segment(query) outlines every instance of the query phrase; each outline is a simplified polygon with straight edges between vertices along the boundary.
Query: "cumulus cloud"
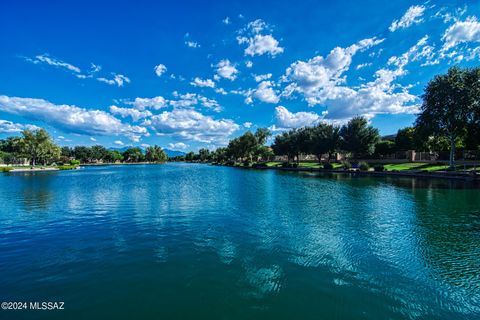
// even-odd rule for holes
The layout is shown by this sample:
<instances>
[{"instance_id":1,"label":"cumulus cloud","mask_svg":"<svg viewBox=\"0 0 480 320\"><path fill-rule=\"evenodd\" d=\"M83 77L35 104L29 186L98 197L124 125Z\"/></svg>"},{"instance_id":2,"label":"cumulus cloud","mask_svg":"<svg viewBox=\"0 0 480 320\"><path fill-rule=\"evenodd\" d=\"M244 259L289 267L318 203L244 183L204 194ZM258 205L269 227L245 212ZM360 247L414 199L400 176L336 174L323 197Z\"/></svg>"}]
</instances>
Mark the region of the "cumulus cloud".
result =
<instances>
[{"instance_id":1,"label":"cumulus cloud","mask_svg":"<svg viewBox=\"0 0 480 320\"><path fill-rule=\"evenodd\" d=\"M130 83L130 79L124 75L118 74L113 73L113 78L109 79L104 77L98 77L97 80L104 83L111 85L118 85L116 86L121 87L125 84L123 83Z\"/></svg>"},{"instance_id":2,"label":"cumulus cloud","mask_svg":"<svg viewBox=\"0 0 480 320\"><path fill-rule=\"evenodd\" d=\"M212 110L218 112L222 111L222 107L220 105L217 101L195 93L191 93L181 94L177 92L173 92L173 95L176 99L169 100L168 102L171 106L176 107L189 107L198 105L202 105L204 107Z\"/></svg>"},{"instance_id":3,"label":"cumulus cloud","mask_svg":"<svg viewBox=\"0 0 480 320\"><path fill-rule=\"evenodd\" d=\"M406 28L410 27L411 25L420 23L423 21L422 17L426 8L422 5L415 5L410 7L402 17L398 20L394 20L390 26L389 29L392 33L399 29Z\"/></svg>"},{"instance_id":4,"label":"cumulus cloud","mask_svg":"<svg viewBox=\"0 0 480 320\"><path fill-rule=\"evenodd\" d=\"M184 150L189 147L188 146L188 145L182 142L177 142L179 143L170 143L168 144L168 148L176 150Z\"/></svg>"},{"instance_id":5,"label":"cumulus cloud","mask_svg":"<svg viewBox=\"0 0 480 320\"><path fill-rule=\"evenodd\" d=\"M202 79L198 77L197 77L191 82L190 83L191 85L197 87L208 87L213 88L215 87L215 83L210 79Z\"/></svg>"},{"instance_id":6,"label":"cumulus cloud","mask_svg":"<svg viewBox=\"0 0 480 320\"><path fill-rule=\"evenodd\" d=\"M136 109L144 111L147 108L152 108L156 110L160 109L167 106L167 100L161 96L155 96L157 97L149 98L141 98L139 97L135 98L134 102L132 103Z\"/></svg>"},{"instance_id":7,"label":"cumulus cloud","mask_svg":"<svg viewBox=\"0 0 480 320\"><path fill-rule=\"evenodd\" d=\"M252 122L245 122L244 124L243 122L243 127L247 128L251 128L253 124Z\"/></svg>"},{"instance_id":8,"label":"cumulus cloud","mask_svg":"<svg viewBox=\"0 0 480 320\"><path fill-rule=\"evenodd\" d=\"M247 26L239 31L241 35L237 37L237 42L240 44L245 44L249 45L245 49L244 54L251 56L268 54L273 57L283 52L284 48L280 47L279 41L274 38L271 34L260 34L270 28L262 19L258 19L247 24Z\"/></svg>"},{"instance_id":9,"label":"cumulus cloud","mask_svg":"<svg viewBox=\"0 0 480 320\"><path fill-rule=\"evenodd\" d=\"M254 97L263 102L270 103L278 103L279 99L274 89L272 88L273 84L271 81L262 81L258 86L254 93Z\"/></svg>"},{"instance_id":10,"label":"cumulus cloud","mask_svg":"<svg viewBox=\"0 0 480 320\"><path fill-rule=\"evenodd\" d=\"M141 111L137 109L133 108L124 108L113 105L111 106L110 107L110 112L113 114L120 115L122 118L131 117L134 122L135 120L135 122L148 117L152 115L153 114L149 111Z\"/></svg>"},{"instance_id":11,"label":"cumulus cloud","mask_svg":"<svg viewBox=\"0 0 480 320\"><path fill-rule=\"evenodd\" d=\"M167 70L166 66L163 64L159 64L154 67L154 71L157 76L160 77L164 74Z\"/></svg>"},{"instance_id":12,"label":"cumulus cloud","mask_svg":"<svg viewBox=\"0 0 480 320\"><path fill-rule=\"evenodd\" d=\"M227 59L223 59L225 60L222 60L214 66L216 71L216 75L215 76L216 80L223 78L228 79L232 81L236 79L236 77L239 72L236 68L234 64L233 64Z\"/></svg>"},{"instance_id":13,"label":"cumulus cloud","mask_svg":"<svg viewBox=\"0 0 480 320\"><path fill-rule=\"evenodd\" d=\"M275 110L275 114L278 125L283 128L297 128L301 127L310 126L318 122L321 118L319 115L313 112L299 112L295 113L291 112L282 106L278 106Z\"/></svg>"},{"instance_id":14,"label":"cumulus cloud","mask_svg":"<svg viewBox=\"0 0 480 320\"><path fill-rule=\"evenodd\" d=\"M367 49L382 42L384 39L369 38L360 41L346 48L336 47L325 57L321 56L317 56L307 61L297 61L287 68L284 80L290 83L284 94L289 95L293 92L298 92L304 95L309 105L313 105L322 103L330 97L338 93L337 86L345 82L343 75L349 68L352 62L352 58L358 51Z\"/></svg>"},{"instance_id":15,"label":"cumulus cloud","mask_svg":"<svg viewBox=\"0 0 480 320\"><path fill-rule=\"evenodd\" d=\"M150 118L152 128L156 130L159 135L166 135L185 140L190 140L207 143L225 144L228 140L229 136L239 129L239 125L229 119L224 119L216 120L209 116L204 115L196 111L189 109L175 109L169 112L165 111L159 115L155 115Z\"/></svg>"},{"instance_id":16,"label":"cumulus cloud","mask_svg":"<svg viewBox=\"0 0 480 320\"><path fill-rule=\"evenodd\" d=\"M447 29L442 37L444 43L442 49L444 52L462 43L469 42L480 42L480 23L476 17L469 17L464 21L457 21Z\"/></svg>"},{"instance_id":17,"label":"cumulus cloud","mask_svg":"<svg viewBox=\"0 0 480 320\"><path fill-rule=\"evenodd\" d=\"M121 140L117 140L113 142L115 143L113 144L120 146L124 146L124 144Z\"/></svg>"},{"instance_id":18,"label":"cumulus cloud","mask_svg":"<svg viewBox=\"0 0 480 320\"><path fill-rule=\"evenodd\" d=\"M254 75L254 78L256 82L259 82L270 79L272 76L272 74L270 73L266 74L260 75Z\"/></svg>"},{"instance_id":19,"label":"cumulus cloud","mask_svg":"<svg viewBox=\"0 0 480 320\"><path fill-rule=\"evenodd\" d=\"M320 105L326 108L326 118L333 120L345 120L357 115L363 115L370 118L379 113L412 113L417 111L418 105L414 103L419 99L414 95L410 94L407 88L395 83L396 79L406 74L405 65L415 59L420 59L421 49L425 45L428 37L424 37L414 46L401 56L390 58L388 64L391 68L383 68L376 71L374 75L375 79L371 81L354 88L347 86L344 74L350 67L353 55L359 50L363 50L376 44L382 40L366 39L347 48L334 48L326 58L318 56L306 61L297 61L288 68L284 79L288 84L282 95L288 96L297 93L303 95L310 106Z\"/></svg>"},{"instance_id":20,"label":"cumulus cloud","mask_svg":"<svg viewBox=\"0 0 480 320\"><path fill-rule=\"evenodd\" d=\"M110 114L100 110L89 110L72 105L57 105L45 100L41 99L14 97L10 97L2 95L0 98L0 110L12 114L18 115L28 119L40 121L67 132L90 135L122 135L126 136L132 140L138 140L141 136L147 134L147 129L140 126L133 126L122 122Z\"/></svg>"},{"instance_id":21,"label":"cumulus cloud","mask_svg":"<svg viewBox=\"0 0 480 320\"><path fill-rule=\"evenodd\" d=\"M25 124L15 123L11 121L4 120L0 120L0 133L18 133L24 130L36 130L40 128L36 126L29 124Z\"/></svg>"}]
</instances>

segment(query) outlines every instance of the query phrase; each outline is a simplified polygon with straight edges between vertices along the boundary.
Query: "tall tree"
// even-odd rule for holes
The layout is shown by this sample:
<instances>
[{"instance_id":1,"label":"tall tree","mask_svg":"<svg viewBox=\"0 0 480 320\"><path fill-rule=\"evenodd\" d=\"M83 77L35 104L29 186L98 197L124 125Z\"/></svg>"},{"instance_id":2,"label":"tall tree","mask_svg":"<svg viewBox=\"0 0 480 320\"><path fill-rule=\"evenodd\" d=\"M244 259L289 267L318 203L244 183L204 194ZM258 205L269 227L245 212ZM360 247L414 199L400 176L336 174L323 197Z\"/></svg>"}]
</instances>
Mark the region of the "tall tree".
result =
<instances>
[{"instance_id":1,"label":"tall tree","mask_svg":"<svg viewBox=\"0 0 480 320\"><path fill-rule=\"evenodd\" d=\"M455 163L455 152L457 140L465 136L468 124L473 115L472 104L471 89L467 84L467 78L468 72L455 67L453 67L448 70L447 74L435 76L428 84L423 95L423 103L415 125L423 132L434 136L447 138L450 145L450 152L449 163L450 167L454 167Z\"/></svg>"},{"instance_id":2,"label":"tall tree","mask_svg":"<svg viewBox=\"0 0 480 320\"><path fill-rule=\"evenodd\" d=\"M152 146L146 147L146 151L145 158L148 162L166 162L168 158L167 154L162 149L162 148L156 145Z\"/></svg>"},{"instance_id":3,"label":"tall tree","mask_svg":"<svg viewBox=\"0 0 480 320\"><path fill-rule=\"evenodd\" d=\"M332 154L339 148L340 136L340 128L336 126L329 124L323 123L319 123L311 129L309 145L310 152L314 154L317 158L320 163L322 155L327 154L329 155L328 160L330 160Z\"/></svg>"},{"instance_id":4,"label":"tall tree","mask_svg":"<svg viewBox=\"0 0 480 320\"><path fill-rule=\"evenodd\" d=\"M358 159L360 157L364 157L373 154L375 146L379 139L379 134L378 129L369 126L366 118L362 117L354 117L345 125L340 129L341 145L343 150L352 153L354 159Z\"/></svg>"},{"instance_id":5,"label":"tall tree","mask_svg":"<svg viewBox=\"0 0 480 320\"><path fill-rule=\"evenodd\" d=\"M54 158L58 158L60 155L60 149L53 141L47 132L43 129L39 129L34 131L24 130L22 133L23 136L20 141L20 146L21 154L27 158L34 167L39 160L45 162Z\"/></svg>"}]
</instances>

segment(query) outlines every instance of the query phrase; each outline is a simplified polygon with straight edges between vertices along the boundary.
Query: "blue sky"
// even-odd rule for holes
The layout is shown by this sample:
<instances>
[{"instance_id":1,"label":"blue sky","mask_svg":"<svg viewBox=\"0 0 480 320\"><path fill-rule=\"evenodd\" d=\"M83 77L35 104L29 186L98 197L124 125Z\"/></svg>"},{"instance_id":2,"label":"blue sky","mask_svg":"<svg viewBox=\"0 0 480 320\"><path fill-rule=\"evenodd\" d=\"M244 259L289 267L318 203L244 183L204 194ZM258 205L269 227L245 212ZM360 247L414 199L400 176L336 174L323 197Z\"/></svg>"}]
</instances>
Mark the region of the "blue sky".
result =
<instances>
[{"instance_id":1,"label":"blue sky","mask_svg":"<svg viewBox=\"0 0 480 320\"><path fill-rule=\"evenodd\" d=\"M341 124L356 115L364 115L384 134L390 134L413 123L424 86L435 74L442 73L455 64L464 67L477 66L480 58L480 1L369 1L257 1L180 1L165 3L150 1L83 1L73 2L3 1L0 6L0 138L19 133L24 128L45 127L60 145L101 144L107 146L154 145L180 150L196 150L201 147L215 148L223 145L231 138L258 127L269 127L274 133L323 121Z\"/></svg>"}]
</instances>

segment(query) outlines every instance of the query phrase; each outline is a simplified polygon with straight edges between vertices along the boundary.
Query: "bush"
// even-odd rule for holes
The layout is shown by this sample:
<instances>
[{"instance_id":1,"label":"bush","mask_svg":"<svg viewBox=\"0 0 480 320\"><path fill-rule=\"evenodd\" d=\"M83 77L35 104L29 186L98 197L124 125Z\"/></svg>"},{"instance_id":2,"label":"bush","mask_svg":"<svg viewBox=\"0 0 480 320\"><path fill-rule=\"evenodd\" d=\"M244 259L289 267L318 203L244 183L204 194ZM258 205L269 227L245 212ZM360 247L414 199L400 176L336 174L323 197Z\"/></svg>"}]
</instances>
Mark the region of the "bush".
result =
<instances>
[{"instance_id":1,"label":"bush","mask_svg":"<svg viewBox=\"0 0 480 320\"><path fill-rule=\"evenodd\" d=\"M12 170L14 169L11 167L0 167L0 172L8 172Z\"/></svg>"},{"instance_id":2,"label":"bush","mask_svg":"<svg viewBox=\"0 0 480 320\"><path fill-rule=\"evenodd\" d=\"M245 160L243 163L243 166L246 167L250 167L252 164L253 163L249 160Z\"/></svg>"},{"instance_id":3,"label":"bush","mask_svg":"<svg viewBox=\"0 0 480 320\"><path fill-rule=\"evenodd\" d=\"M323 164L323 169L327 170L331 170L333 169L333 165L330 163L327 163Z\"/></svg>"},{"instance_id":4,"label":"bush","mask_svg":"<svg viewBox=\"0 0 480 320\"><path fill-rule=\"evenodd\" d=\"M78 160L70 160L70 165L80 165L80 161Z\"/></svg>"},{"instance_id":5,"label":"bush","mask_svg":"<svg viewBox=\"0 0 480 320\"><path fill-rule=\"evenodd\" d=\"M384 165L380 164L378 164L374 166L374 171L378 172L382 172L385 171Z\"/></svg>"},{"instance_id":6,"label":"bush","mask_svg":"<svg viewBox=\"0 0 480 320\"><path fill-rule=\"evenodd\" d=\"M346 170L350 169L351 167L351 163L347 161L342 161L342 168Z\"/></svg>"},{"instance_id":7,"label":"bush","mask_svg":"<svg viewBox=\"0 0 480 320\"><path fill-rule=\"evenodd\" d=\"M227 161L225 164L225 165L230 166L234 166L235 165L235 161L229 160L231 161Z\"/></svg>"},{"instance_id":8,"label":"bush","mask_svg":"<svg viewBox=\"0 0 480 320\"><path fill-rule=\"evenodd\" d=\"M267 165L264 163L256 163L251 166L254 168L267 168Z\"/></svg>"},{"instance_id":9,"label":"bush","mask_svg":"<svg viewBox=\"0 0 480 320\"><path fill-rule=\"evenodd\" d=\"M56 167L60 170L70 170L78 168L78 166L76 165L65 165L61 166Z\"/></svg>"},{"instance_id":10,"label":"bush","mask_svg":"<svg viewBox=\"0 0 480 320\"><path fill-rule=\"evenodd\" d=\"M363 161L361 162L359 162L358 167L360 170L361 171L367 171L369 170L369 166L368 163L367 163Z\"/></svg>"}]
</instances>

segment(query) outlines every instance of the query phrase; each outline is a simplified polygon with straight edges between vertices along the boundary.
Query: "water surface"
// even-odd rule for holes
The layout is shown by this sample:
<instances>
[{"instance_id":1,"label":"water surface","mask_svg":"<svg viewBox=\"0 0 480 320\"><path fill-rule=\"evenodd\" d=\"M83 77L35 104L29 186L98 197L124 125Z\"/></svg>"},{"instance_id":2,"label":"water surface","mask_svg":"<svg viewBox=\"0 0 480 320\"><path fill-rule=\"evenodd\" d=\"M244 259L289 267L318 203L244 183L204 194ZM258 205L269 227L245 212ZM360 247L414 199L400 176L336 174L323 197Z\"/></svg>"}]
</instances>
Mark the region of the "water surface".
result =
<instances>
[{"instance_id":1,"label":"water surface","mask_svg":"<svg viewBox=\"0 0 480 320\"><path fill-rule=\"evenodd\" d=\"M239 169L190 164L168 164L164 165L91 167L80 170L32 174L0 174L0 300L5 301L65 301L65 311L0 311L0 318L90 319L94 318L137 319L474 319L480 316L480 190L474 186L444 181L356 177Z\"/></svg>"}]
</instances>

